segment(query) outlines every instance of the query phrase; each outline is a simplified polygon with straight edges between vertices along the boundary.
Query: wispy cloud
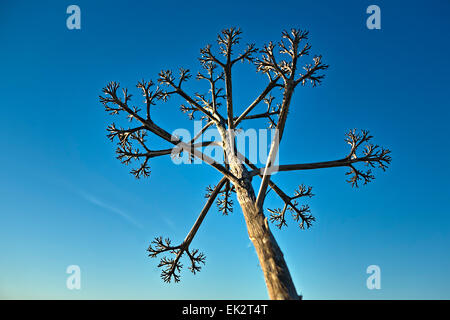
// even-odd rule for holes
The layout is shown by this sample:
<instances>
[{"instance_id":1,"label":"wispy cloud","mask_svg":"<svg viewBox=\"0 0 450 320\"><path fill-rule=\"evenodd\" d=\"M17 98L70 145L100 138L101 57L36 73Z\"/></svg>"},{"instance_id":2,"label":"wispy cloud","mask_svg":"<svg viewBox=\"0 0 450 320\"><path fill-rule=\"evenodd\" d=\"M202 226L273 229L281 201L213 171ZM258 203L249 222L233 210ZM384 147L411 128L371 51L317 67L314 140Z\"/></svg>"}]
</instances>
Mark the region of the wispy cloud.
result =
<instances>
[{"instance_id":1,"label":"wispy cloud","mask_svg":"<svg viewBox=\"0 0 450 320\"><path fill-rule=\"evenodd\" d=\"M86 200L95 205L118 215L128 222L129 223L140 229L144 229L144 227L132 217L128 214L121 210L104 202L100 200L94 196L83 192L80 192L81 196Z\"/></svg>"}]
</instances>

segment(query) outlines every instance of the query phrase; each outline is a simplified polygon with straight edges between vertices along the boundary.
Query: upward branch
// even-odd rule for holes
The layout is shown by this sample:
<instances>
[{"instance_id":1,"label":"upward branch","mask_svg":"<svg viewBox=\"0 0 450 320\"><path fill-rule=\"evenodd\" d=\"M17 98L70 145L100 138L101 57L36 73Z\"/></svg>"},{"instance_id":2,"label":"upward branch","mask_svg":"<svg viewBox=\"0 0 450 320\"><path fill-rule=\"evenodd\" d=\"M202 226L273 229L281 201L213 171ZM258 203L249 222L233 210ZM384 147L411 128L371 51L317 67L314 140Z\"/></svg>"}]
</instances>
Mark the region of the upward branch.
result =
<instances>
[{"instance_id":1,"label":"upward branch","mask_svg":"<svg viewBox=\"0 0 450 320\"><path fill-rule=\"evenodd\" d=\"M262 180L257 197L256 204L258 208L262 208L273 168L272 167L277 155L280 143L282 139L293 92L299 83L304 84L305 79L310 79L314 84L319 83L323 77L322 75L316 75L316 72L327 68L328 66L322 64L320 58L314 58L314 68L308 64L303 68L307 71L305 75L300 74L300 78L296 80L297 64L300 57L309 55L309 44L307 44L299 51L299 46L302 41L307 39L308 32L292 29L290 33L284 31L282 35L283 39L279 46L281 48L280 53L286 55L289 60L282 60L278 62L274 53L275 46L272 42L265 46L261 52L263 53L263 58L256 61L257 67L259 71L269 74L272 72L277 76L282 78L284 82L284 87L283 98L278 121L276 128L276 134L272 141ZM304 81L300 81L303 77Z\"/></svg>"},{"instance_id":2,"label":"upward branch","mask_svg":"<svg viewBox=\"0 0 450 320\"><path fill-rule=\"evenodd\" d=\"M164 267L161 276L165 282L170 282L173 276L174 281L178 282L180 278L179 273L182 267L180 260L183 254L186 253L190 259L191 265L189 268L194 274L201 270L200 263L204 264L205 260L205 256L203 253L199 253L197 248L189 252L189 248L195 236L205 217L227 179L224 177L219 182L213 190L190 231L182 243L176 246L172 246L169 238L164 241L162 237L157 237L152 242L147 250L150 257L156 257L161 254L166 253L170 253L174 255L174 258L170 258L164 257L162 258L158 267Z\"/></svg>"},{"instance_id":3,"label":"upward branch","mask_svg":"<svg viewBox=\"0 0 450 320\"><path fill-rule=\"evenodd\" d=\"M223 78L225 82L225 94L227 113L226 123L228 130L228 144L234 146L234 133L233 131L236 126L233 107L232 78L232 68L235 63L239 61L246 61L253 62L253 54L257 52L257 50L254 44L249 44L245 50L235 58L233 60L233 55L234 47L239 44L241 31L237 28L232 27L224 30L218 35L217 40L219 47L219 51L224 57L226 61L222 61L213 54L211 50L211 45L207 45L204 49L201 50L201 56L200 61L203 65L216 64L223 68ZM214 89L215 85L211 81L213 98L213 106L214 104ZM229 152L236 152L233 147ZM237 119L240 121L243 119Z\"/></svg>"}]
</instances>

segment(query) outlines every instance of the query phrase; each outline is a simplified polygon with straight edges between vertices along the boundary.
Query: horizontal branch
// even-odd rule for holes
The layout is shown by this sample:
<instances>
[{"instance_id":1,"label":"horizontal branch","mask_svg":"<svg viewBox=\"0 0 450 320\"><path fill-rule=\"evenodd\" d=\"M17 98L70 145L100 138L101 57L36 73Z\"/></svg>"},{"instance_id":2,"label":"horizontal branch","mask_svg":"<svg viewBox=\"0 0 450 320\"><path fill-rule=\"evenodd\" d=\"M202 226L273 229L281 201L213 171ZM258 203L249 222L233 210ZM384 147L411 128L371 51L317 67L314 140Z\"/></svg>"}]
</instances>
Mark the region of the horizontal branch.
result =
<instances>
[{"instance_id":1,"label":"horizontal branch","mask_svg":"<svg viewBox=\"0 0 450 320\"><path fill-rule=\"evenodd\" d=\"M390 155L391 150L370 143L372 137L366 129L357 134L356 129L351 129L346 135L345 141L351 146L351 151L346 157L338 160L310 163L297 164L279 165L280 166L266 164L265 168L255 170L250 173L252 176L260 174L264 172L264 178L266 178L266 172L269 175L275 172L305 170L336 167L349 167L349 171L345 174L351 177L347 181L354 187L358 187L358 183L361 181L366 184L374 179L371 169L377 167L385 171L392 159ZM364 163L369 168L365 170L358 169L353 165L360 162ZM357 150L362 147L362 143L366 143L359 157L357 154Z\"/></svg>"},{"instance_id":2,"label":"horizontal branch","mask_svg":"<svg viewBox=\"0 0 450 320\"><path fill-rule=\"evenodd\" d=\"M147 150L149 151L143 153L141 152L135 152L121 151L120 154L126 156L137 158L141 157L152 158L165 155L169 155L173 153L176 148L175 146L174 148L158 150ZM204 142L193 144L188 144L189 147L190 145L190 149L195 148L204 147L212 145L217 145L217 141L204 141ZM183 151L180 147L179 152Z\"/></svg>"},{"instance_id":3,"label":"horizontal branch","mask_svg":"<svg viewBox=\"0 0 450 320\"><path fill-rule=\"evenodd\" d=\"M319 162L298 164L289 164L285 165L273 166L271 172L297 171L298 170L307 170L325 168L340 167L349 166L355 163L360 162L369 162L378 161L381 159L378 157L364 157L351 159L346 157L342 159L330 161ZM250 175L253 176L261 174L264 172L265 168L260 168L250 172Z\"/></svg>"}]
</instances>

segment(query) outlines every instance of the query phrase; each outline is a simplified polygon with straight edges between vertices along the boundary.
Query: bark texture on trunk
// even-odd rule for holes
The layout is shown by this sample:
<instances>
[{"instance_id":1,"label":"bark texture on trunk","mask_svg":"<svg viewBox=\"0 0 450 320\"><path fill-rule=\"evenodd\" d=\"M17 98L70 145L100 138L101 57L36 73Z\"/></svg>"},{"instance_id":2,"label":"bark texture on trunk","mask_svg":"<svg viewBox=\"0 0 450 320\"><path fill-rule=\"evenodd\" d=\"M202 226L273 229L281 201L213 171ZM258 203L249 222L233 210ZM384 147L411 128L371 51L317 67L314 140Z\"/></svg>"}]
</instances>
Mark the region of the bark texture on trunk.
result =
<instances>
[{"instance_id":1,"label":"bark texture on trunk","mask_svg":"<svg viewBox=\"0 0 450 320\"><path fill-rule=\"evenodd\" d=\"M233 183L235 187L238 201L242 209L246 224L249 237L255 248L264 276L270 300L298 300L299 298L286 263L283 254L270 230L267 219L262 210L258 209L255 193L251 181L251 176L242 162L235 154L233 142L234 138L229 131L225 130L223 126L218 126L219 133L221 134L223 146L227 159L230 170L237 179L239 179L239 183Z\"/></svg>"},{"instance_id":2,"label":"bark texture on trunk","mask_svg":"<svg viewBox=\"0 0 450 320\"><path fill-rule=\"evenodd\" d=\"M236 187L237 197L243 212L245 219L249 236L256 250L264 276L270 300L298 300L299 298L294 285L282 252L269 228L267 219L261 211L257 209L253 187L251 185L244 188Z\"/></svg>"},{"instance_id":3,"label":"bark texture on trunk","mask_svg":"<svg viewBox=\"0 0 450 320\"><path fill-rule=\"evenodd\" d=\"M251 183L251 179L246 169L235 157L231 157L230 169L237 177L241 179L241 184L235 184L237 198L242 209L246 224L249 237L255 247L264 276L270 300L298 300L299 298L294 285L282 252L269 228L268 221L263 212L258 208L253 187Z\"/></svg>"}]
</instances>

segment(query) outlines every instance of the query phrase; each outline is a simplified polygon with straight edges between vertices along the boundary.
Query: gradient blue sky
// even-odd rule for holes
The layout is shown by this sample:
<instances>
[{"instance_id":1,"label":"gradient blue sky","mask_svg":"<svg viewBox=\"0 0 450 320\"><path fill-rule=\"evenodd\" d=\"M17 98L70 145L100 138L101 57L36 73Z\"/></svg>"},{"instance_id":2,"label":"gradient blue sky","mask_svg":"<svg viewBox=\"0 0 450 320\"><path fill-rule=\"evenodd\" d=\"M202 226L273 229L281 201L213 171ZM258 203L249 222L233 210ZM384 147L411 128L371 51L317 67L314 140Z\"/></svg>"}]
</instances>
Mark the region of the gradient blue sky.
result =
<instances>
[{"instance_id":1,"label":"gradient blue sky","mask_svg":"<svg viewBox=\"0 0 450 320\"><path fill-rule=\"evenodd\" d=\"M270 40L279 41L282 29L296 27L309 29L313 53L321 53L330 67L323 85L317 88L300 88L295 94L280 156L283 163L331 160L345 155L349 151L343 139L346 131L353 127L370 129L377 143L392 149L393 163L386 173L376 171L376 181L357 190L346 183L345 169L340 168L317 171L279 174L274 179L289 191L301 183L313 185L316 196L308 202L318 222L309 230L300 231L292 221L286 230L274 232L285 255L298 291L307 299L450 299L449 147L449 59L450 3L446 1L297 1L138 1L3 1L0 5L0 78L2 150L0 160L0 298L123 299L266 299L267 293L255 252L250 243L239 207L231 216L223 217L214 209L208 215L193 244L207 254L206 267L195 277L185 268L180 284L166 284L161 281L156 260L147 257L145 250L154 235L170 236L176 243L185 237L203 204L205 187L218 181L219 175L208 166L174 166L167 157L151 161L151 179L137 181L115 157L115 146L107 140L105 127L112 121L97 99L107 81L116 80L133 90L137 80L155 78L161 69L183 66L197 71L199 48L215 40L216 34L225 27L240 26L244 32L243 42L254 42L259 46ZM236 105L245 106L264 86L264 76L253 73L253 67L238 65L234 85ZM154 117L168 132L180 127L192 128L192 124L178 110L178 105L171 102L155 110ZM371 4L380 5L382 15L382 30L367 30L365 9ZM66 29L66 7L71 4L80 5L82 15L82 30ZM66 290L66 267L72 264L81 266L82 290ZM382 273L381 290L367 290L365 269L372 264L379 265ZM268 197L267 207L281 206L275 197Z\"/></svg>"}]
</instances>

